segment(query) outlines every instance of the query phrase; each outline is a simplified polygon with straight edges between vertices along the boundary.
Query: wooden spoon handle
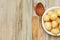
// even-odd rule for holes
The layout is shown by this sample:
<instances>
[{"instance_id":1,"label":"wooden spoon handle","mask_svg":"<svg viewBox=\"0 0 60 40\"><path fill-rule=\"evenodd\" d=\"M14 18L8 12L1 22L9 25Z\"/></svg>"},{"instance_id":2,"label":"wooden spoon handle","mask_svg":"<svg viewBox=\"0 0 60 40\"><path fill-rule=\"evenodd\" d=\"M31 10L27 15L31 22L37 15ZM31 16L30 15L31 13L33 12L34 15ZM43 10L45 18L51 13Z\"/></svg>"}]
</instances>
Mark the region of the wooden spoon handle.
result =
<instances>
[{"instance_id":1,"label":"wooden spoon handle","mask_svg":"<svg viewBox=\"0 0 60 40\"><path fill-rule=\"evenodd\" d=\"M38 18L39 20L38 16L33 16L32 19L32 40L44 40L44 33L42 27L42 19L41 18L43 17L40 17L40 21L38 25L38 20L39 22ZM39 24L39 29L38 27Z\"/></svg>"},{"instance_id":2,"label":"wooden spoon handle","mask_svg":"<svg viewBox=\"0 0 60 40\"><path fill-rule=\"evenodd\" d=\"M44 33L42 27L42 16L38 17L40 18L40 40L44 40Z\"/></svg>"},{"instance_id":3,"label":"wooden spoon handle","mask_svg":"<svg viewBox=\"0 0 60 40\"><path fill-rule=\"evenodd\" d=\"M32 40L37 40L38 32L38 16L33 16L32 19Z\"/></svg>"}]
</instances>

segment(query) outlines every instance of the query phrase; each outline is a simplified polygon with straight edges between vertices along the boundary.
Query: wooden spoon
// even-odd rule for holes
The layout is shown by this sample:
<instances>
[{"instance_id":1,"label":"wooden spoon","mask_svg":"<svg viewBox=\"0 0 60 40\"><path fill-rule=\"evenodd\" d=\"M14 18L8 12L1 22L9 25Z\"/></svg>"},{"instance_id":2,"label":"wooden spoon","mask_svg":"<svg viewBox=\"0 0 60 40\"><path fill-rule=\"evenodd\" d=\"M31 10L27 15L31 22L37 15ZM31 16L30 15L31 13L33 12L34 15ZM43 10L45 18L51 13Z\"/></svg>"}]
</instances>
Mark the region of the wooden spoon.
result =
<instances>
[{"instance_id":1,"label":"wooden spoon","mask_svg":"<svg viewBox=\"0 0 60 40\"><path fill-rule=\"evenodd\" d=\"M45 10L43 4L40 2L36 5L35 10L37 15L39 16L40 20L40 37L38 38L41 38L37 40L44 40L44 33L42 27L42 16ZM39 35L39 34L38 33L38 35Z\"/></svg>"},{"instance_id":2,"label":"wooden spoon","mask_svg":"<svg viewBox=\"0 0 60 40\"><path fill-rule=\"evenodd\" d=\"M41 15L43 14L45 10L43 5L40 1L36 6L35 10L37 15L39 16L43 16Z\"/></svg>"}]
</instances>

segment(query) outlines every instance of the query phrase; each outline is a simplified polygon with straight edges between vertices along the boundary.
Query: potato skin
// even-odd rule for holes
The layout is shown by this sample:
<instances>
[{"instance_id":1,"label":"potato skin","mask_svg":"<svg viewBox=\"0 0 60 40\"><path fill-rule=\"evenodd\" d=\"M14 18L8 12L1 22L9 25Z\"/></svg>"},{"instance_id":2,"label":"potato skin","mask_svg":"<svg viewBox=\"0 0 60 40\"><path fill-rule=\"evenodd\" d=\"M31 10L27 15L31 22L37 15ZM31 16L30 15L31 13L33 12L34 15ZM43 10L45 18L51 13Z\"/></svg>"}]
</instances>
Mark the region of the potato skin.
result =
<instances>
[{"instance_id":1,"label":"potato skin","mask_svg":"<svg viewBox=\"0 0 60 40\"><path fill-rule=\"evenodd\" d=\"M51 14L55 12L51 11L50 11L46 14L50 16L53 15Z\"/></svg>"},{"instance_id":2,"label":"potato skin","mask_svg":"<svg viewBox=\"0 0 60 40\"><path fill-rule=\"evenodd\" d=\"M60 9L57 9L56 11L58 16L60 16Z\"/></svg>"},{"instance_id":3,"label":"potato skin","mask_svg":"<svg viewBox=\"0 0 60 40\"><path fill-rule=\"evenodd\" d=\"M50 17L51 20L56 20L58 16L56 15L58 14L52 13Z\"/></svg>"},{"instance_id":4,"label":"potato skin","mask_svg":"<svg viewBox=\"0 0 60 40\"><path fill-rule=\"evenodd\" d=\"M51 30L51 22L45 22L45 27L47 30Z\"/></svg>"},{"instance_id":5,"label":"potato skin","mask_svg":"<svg viewBox=\"0 0 60 40\"><path fill-rule=\"evenodd\" d=\"M51 33L56 34L58 34L60 32L58 28L54 28L56 29L52 29L51 32Z\"/></svg>"},{"instance_id":6,"label":"potato skin","mask_svg":"<svg viewBox=\"0 0 60 40\"><path fill-rule=\"evenodd\" d=\"M49 15L45 15L44 17L44 21L49 21L50 19Z\"/></svg>"},{"instance_id":7,"label":"potato skin","mask_svg":"<svg viewBox=\"0 0 60 40\"><path fill-rule=\"evenodd\" d=\"M52 21L52 27L55 28L58 26L58 22L56 21Z\"/></svg>"}]
</instances>

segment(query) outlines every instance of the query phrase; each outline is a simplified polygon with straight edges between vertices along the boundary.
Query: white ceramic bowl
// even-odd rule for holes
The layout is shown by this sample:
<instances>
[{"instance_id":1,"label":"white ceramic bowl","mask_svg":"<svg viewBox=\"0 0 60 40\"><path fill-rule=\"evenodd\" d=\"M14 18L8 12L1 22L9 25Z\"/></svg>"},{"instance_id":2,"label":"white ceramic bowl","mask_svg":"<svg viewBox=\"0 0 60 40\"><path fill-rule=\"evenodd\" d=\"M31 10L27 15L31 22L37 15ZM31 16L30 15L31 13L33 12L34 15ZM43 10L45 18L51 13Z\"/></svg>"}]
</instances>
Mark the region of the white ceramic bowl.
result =
<instances>
[{"instance_id":1,"label":"white ceramic bowl","mask_svg":"<svg viewBox=\"0 0 60 40\"><path fill-rule=\"evenodd\" d=\"M60 7L52 7L48 9L44 12L44 13L42 17L42 26L45 31L49 34L53 36L60 36L60 33L56 35L52 33L47 30L46 29L44 25L43 16L47 14L48 11L58 8L60 8Z\"/></svg>"}]
</instances>

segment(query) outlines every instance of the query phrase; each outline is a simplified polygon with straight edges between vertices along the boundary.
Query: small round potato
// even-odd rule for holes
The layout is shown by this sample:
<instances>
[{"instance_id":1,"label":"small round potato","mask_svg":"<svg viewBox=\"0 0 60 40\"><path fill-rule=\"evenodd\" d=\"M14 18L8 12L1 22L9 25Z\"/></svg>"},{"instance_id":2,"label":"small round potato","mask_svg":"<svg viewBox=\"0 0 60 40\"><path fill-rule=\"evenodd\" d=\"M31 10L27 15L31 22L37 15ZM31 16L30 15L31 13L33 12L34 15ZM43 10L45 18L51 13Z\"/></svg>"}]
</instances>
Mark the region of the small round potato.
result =
<instances>
[{"instance_id":1,"label":"small round potato","mask_svg":"<svg viewBox=\"0 0 60 40\"><path fill-rule=\"evenodd\" d=\"M50 19L51 18L47 15L44 16L44 21L49 21Z\"/></svg>"},{"instance_id":2,"label":"small round potato","mask_svg":"<svg viewBox=\"0 0 60 40\"><path fill-rule=\"evenodd\" d=\"M52 13L50 17L52 21L53 20L56 20L58 16L57 15L56 13Z\"/></svg>"},{"instance_id":3,"label":"small round potato","mask_svg":"<svg viewBox=\"0 0 60 40\"><path fill-rule=\"evenodd\" d=\"M51 22L45 22L45 27L47 30L51 30Z\"/></svg>"},{"instance_id":4,"label":"small round potato","mask_svg":"<svg viewBox=\"0 0 60 40\"><path fill-rule=\"evenodd\" d=\"M57 21L60 25L60 18L57 18L56 22Z\"/></svg>"},{"instance_id":5,"label":"small round potato","mask_svg":"<svg viewBox=\"0 0 60 40\"><path fill-rule=\"evenodd\" d=\"M55 11L53 12L57 13L57 10L60 8L57 8L53 10Z\"/></svg>"},{"instance_id":6,"label":"small round potato","mask_svg":"<svg viewBox=\"0 0 60 40\"><path fill-rule=\"evenodd\" d=\"M48 11L46 15L43 17L44 23L44 25L47 31L51 32L51 33L55 34L55 35L60 33L60 8L56 8L58 9L55 9Z\"/></svg>"},{"instance_id":7,"label":"small round potato","mask_svg":"<svg viewBox=\"0 0 60 40\"><path fill-rule=\"evenodd\" d=\"M60 16L60 9L57 9L57 15Z\"/></svg>"},{"instance_id":8,"label":"small round potato","mask_svg":"<svg viewBox=\"0 0 60 40\"><path fill-rule=\"evenodd\" d=\"M52 21L52 27L54 28L58 26L58 22L56 21Z\"/></svg>"},{"instance_id":9,"label":"small round potato","mask_svg":"<svg viewBox=\"0 0 60 40\"><path fill-rule=\"evenodd\" d=\"M50 17L54 12L53 11L50 11L47 13Z\"/></svg>"},{"instance_id":10,"label":"small round potato","mask_svg":"<svg viewBox=\"0 0 60 40\"><path fill-rule=\"evenodd\" d=\"M56 34L58 34L60 32L58 28L54 28L56 29L52 29L51 32L51 33Z\"/></svg>"}]
</instances>

